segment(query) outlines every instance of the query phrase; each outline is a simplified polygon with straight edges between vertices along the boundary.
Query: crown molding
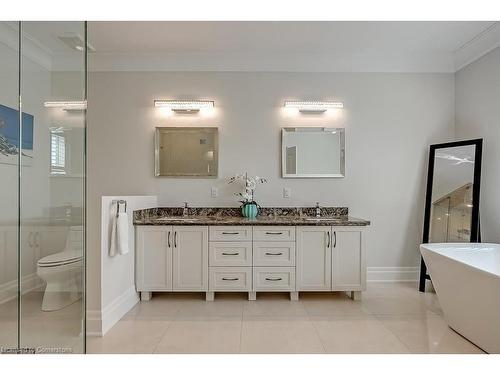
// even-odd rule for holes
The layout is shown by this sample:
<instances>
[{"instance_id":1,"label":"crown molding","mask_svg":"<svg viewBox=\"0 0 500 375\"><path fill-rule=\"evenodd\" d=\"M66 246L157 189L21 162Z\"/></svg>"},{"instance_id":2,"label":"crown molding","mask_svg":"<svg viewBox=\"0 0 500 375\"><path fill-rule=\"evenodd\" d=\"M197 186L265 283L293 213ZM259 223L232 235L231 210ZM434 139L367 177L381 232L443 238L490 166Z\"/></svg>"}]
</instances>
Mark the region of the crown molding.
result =
<instances>
[{"instance_id":1,"label":"crown molding","mask_svg":"<svg viewBox=\"0 0 500 375\"><path fill-rule=\"evenodd\" d=\"M89 71L163 71L167 72L192 71L216 71L253 72L257 71L270 72L367 72L402 73L439 72L454 73L454 66L453 55L446 53L419 53L415 54L405 53L352 54L270 53L253 54L249 53L184 53L180 54L132 53L96 53L89 54Z\"/></svg>"},{"instance_id":2,"label":"crown molding","mask_svg":"<svg viewBox=\"0 0 500 375\"><path fill-rule=\"evenodd\" d=\"M463 68L482 57L496 48L500 46L500 22L495 22L485 30L466 43L454 52L455 71L458 71Z\"/></svg>"}]
</instances>

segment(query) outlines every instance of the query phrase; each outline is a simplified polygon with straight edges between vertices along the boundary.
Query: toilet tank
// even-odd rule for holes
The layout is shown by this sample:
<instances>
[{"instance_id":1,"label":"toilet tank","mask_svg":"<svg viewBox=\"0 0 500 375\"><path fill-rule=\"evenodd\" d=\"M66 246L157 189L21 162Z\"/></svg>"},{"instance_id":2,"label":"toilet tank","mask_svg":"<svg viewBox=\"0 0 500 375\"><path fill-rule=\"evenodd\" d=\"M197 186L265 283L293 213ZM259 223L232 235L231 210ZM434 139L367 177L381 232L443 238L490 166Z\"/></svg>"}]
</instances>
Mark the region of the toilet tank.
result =
<instances>
[{"instance_id":1,"label":"toilet tank","mask_svg":"<svg viewBox=\"0 0 500 375\"><path fill-rule=\"evenodd\" d=\"M68 251L79 251L83 253L83 226L72 226L69 230L66 241L66 246L65 250Z\"/></svg>"}]
</instances>

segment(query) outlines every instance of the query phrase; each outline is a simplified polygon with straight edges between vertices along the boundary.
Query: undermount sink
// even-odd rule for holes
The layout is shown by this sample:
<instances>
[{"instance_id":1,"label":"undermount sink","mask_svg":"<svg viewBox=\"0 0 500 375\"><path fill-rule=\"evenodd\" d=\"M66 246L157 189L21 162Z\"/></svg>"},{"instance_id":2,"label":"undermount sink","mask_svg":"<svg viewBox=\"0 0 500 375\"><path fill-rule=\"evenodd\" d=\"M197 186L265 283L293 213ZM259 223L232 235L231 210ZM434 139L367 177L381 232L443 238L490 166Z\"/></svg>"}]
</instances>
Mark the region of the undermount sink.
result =
<instances>
[{"instance_id":1,"label":"undermount sink","mask_svg":"<svg viewBox=\"0 0 500 375\"><path fill-rule=\"evenodd\" d=\"M190 217L163 217L156 220L167 221L196 221L200 220L198 218Z\"/></svg>"}]
</instances>

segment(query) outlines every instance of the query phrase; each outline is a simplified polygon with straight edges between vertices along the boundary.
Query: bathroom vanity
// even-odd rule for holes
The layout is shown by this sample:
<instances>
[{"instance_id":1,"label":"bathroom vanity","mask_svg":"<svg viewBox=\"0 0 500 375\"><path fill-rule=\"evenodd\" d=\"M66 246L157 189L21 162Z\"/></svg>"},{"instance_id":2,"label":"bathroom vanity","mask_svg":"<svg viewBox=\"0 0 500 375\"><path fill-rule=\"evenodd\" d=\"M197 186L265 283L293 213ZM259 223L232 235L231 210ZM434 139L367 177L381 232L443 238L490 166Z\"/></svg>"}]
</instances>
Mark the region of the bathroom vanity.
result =
<instances>
[{"instance_id":1,"label":"bathroom vanity","mask_svg":"<svg viewBox=\"0 0 500 375\"><path fill-rule=\"evenodd\" d=\"M365 265L366 237L365 227L369 225L369 221L348 217L347 208L338 207L321 208L321 216L316 218L314 208L263 208L260 215L254 219L242 218L238 208L189 208L189 215L183 215L180 208L157 208L135 211L134 216L136 251L136 288L144 301L150 299L152 292L205 291L207 300L213 300L215 292L247 292L250 300L255 300L257 292L289 291L291 300L297 300L301 291L348 291L353 299L359 299L366 286L366 269Z\"/></svg>"}]
</instances>

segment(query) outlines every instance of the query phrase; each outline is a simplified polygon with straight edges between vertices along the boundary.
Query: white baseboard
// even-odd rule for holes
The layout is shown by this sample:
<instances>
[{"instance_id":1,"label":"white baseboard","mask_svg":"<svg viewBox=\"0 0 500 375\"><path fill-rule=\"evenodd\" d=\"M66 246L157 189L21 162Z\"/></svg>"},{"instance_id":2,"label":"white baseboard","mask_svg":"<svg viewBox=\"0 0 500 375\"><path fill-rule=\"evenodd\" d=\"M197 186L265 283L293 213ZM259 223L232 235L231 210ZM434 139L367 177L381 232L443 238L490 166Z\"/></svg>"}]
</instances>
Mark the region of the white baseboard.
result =
<instances>
[{"instance_id":1,"label":"white baseboard","mask_svg":"<svg viewBox=\"0 0 500 375\"><path fill-rule=\"evenodd\" d=\"M95 310L87 311L87 336L103 336L136 304L139 300L138 294L135 289L135 286L132 286L106 306L101 311Z\"/></svg>"},{"instance_id":2,"label":"white baseboard","mask_svg":"<svg viewBox=\"0 0 500 375\"><path fill-rule=\"evenodd\" d=\"M418 281L419 277L419 267L367 267L367 282L413 282Z\"/></svg>"},{"instance_id":3,"label":"white baseboard","mask_svg":"<svg viewBox=\"0 0 500 375\"><path fill-rule=\"evenodd\" d=\"M38 277L36 273L32 273L21 278L21 294L23 295L34 290L41 289L44 284L42 280ZM17 279L13 280L2 284L0 284L0 305L14 299L17 298L17 292L18 286Z\"/></svg>"}]
</instances>

